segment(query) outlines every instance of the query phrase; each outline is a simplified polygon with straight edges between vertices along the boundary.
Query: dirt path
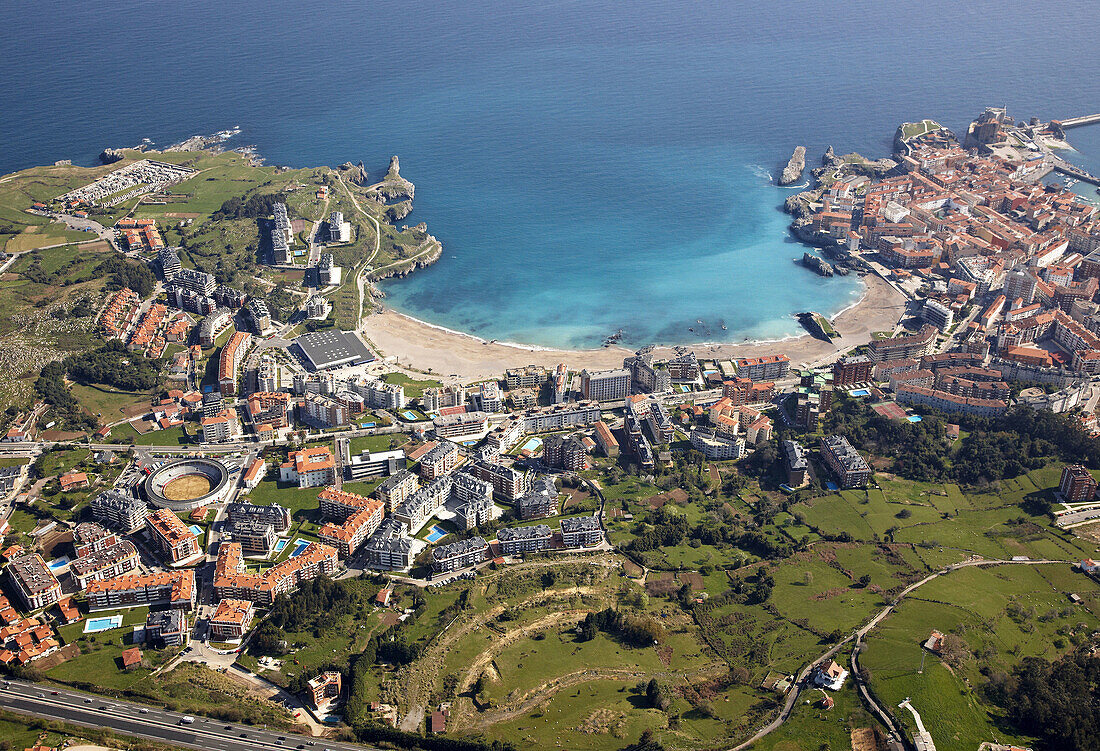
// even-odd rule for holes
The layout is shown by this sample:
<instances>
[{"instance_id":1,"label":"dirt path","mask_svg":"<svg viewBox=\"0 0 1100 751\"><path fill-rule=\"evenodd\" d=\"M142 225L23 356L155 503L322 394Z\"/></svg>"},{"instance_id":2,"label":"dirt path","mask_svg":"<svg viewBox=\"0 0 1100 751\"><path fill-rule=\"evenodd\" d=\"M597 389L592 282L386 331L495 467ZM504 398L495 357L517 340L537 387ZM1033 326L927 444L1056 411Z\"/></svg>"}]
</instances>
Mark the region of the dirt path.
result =
<instances>
[{"instance_id":1,"label":"dirt path","mask_svg":"<svg viewBox=\"0 0 1100 751\"><path fill-rule=\"evenodd\" d=\"M499 604L461 623L455 622L438 638L433 642L410 668L404 678L405 687L403 692L408 710L400 725L403 729L406 725L419 726L419 721L413 721L416 714L423 716L423 712L441 672L446 654L455 643L497 618L509 605ZM561 599L567 599L580 595L604 593L607 589L602 584L540 592L516 605L524 607L536 606ZM587 610L574 612L587 613Z\"/></svg>"}]
</instances>

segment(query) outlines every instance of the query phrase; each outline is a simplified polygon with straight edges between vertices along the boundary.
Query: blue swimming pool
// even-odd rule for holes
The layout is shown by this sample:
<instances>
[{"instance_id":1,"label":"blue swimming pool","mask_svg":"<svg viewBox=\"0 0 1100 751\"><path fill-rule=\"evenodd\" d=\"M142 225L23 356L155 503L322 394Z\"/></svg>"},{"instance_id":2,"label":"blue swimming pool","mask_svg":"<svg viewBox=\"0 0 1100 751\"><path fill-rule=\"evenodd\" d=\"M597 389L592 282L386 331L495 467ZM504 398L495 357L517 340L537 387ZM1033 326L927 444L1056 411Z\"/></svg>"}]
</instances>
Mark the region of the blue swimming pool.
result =
<instances>
[{"instance_id":1,"label":"blue swimming pool","mask_svg":"<svg viewBox=\"0 0 1100 751\"><path fill-rule=\"evenodd\" d=\"M857 397L865 397L870 395L870 391L867 389L857 389L848 392L850 396Z\"/></svg>"},{"instance_id":2,"label":"blue swimming pool","mask_svg":"<svg viewBox=\"0 0 1100 751\"><path fill-rule=\"evenodd\" d=\"M411 411L407 410L402 412L402 416L407 420L414 421L420 419L418 414Z\"/></svg>"},{"instance_id":3,"label":"blue swimming pool","mask_svg":"<svg viewBox=\"0 0 1100 751\"><path fill-rule=\"evenodd\" d=\"M906 418L911 423L917 423L922 421L921 415L911 415Z\"/></svg>"},{"instance_id":4,"label":"blue swimming pool","mask_svg":"<svg viewBox=\"0 0 1100 751\"><path fill-rule=\"evenodd\" d=\"M123 621L123 614L116 614L111 616L91 618L85 620L84 633L95 633L120 627Z\"/></svg>"},{"instance_id":5,"label":"blue swimming pool","mask_svg":"<svg viewBox=\"0 0 1100 751\"><path fill-rule=\"evenodd\" d=\"M831 491L835 491L839 490L839 486L835 483L828 480L825 484L826 488Z\"/></svg>"},{"instance_id":6,"label":"blue swimming pool","mask_svg":"<svg viewBox=\"0 0 1100 751\"><path fill-rule=\"evenodd\" d=\"M439 525L432 526L431 532L427 535L426 540L431 543L437 542L448 534L447 530Z\"/></svg>"},{"instance_id":7,"label":"blue swimming pool","mask_svg":"<svg viewBox=\"0 0 1100 751\"><path fill-rule=\"evenodd\" d=\"M300 554L310 544L309 541L299 538L294 541L294 548L289 555L289 558L293 558Z\"/></svg>"},{"instance_id":8,"label":"blue swimming pool","mask_svg":"<svg viewBox=\"0 0 1100 751\"><path fill-rule=\"evenodd\" d=\"M285 548L288 542L286 539L279 539L276 543L274 548L275 554L281 553Z\"/></svg>"},{"instance_id":9,"label":"blue swimming pool","mask_svg":"<svg viewBox=\"0 0 1100 751\"><path fill-rule=\"evenodd\" d=\"M54 573L65 568L70 562L70 558L67 556L63 556L52 561L48 564L48 568Z\"/></svg>"},{"instance_id":10,"label":"blue swimming pool","mask_svg":"<svg viewBox=\"0 0 1100 751\"><path fill-rule=\"evenodd\" d=\"M374 422L366 422L364 423L360 423L360 427L363 428L371 428L376 427L376 423Z\"/></svg>"},{"instance_id":11,"label":"blue swimming pool","mask_svg":"<svg viewBox=\"0 0 1100 751\"><path fill-rule=\"evenodd\" d=\"M201 536L203 533L203 528L197 525L190 525L189 528L191 532L197 536Z\"/></svg>"},{"instance_id":12,"label":"blue swimming pool","mask_svg":"<svg viewBox=\"0 0 1100 751\"><path fill-rule=\"evenodd\" d=\"M536 437L531 437L522 447L522 451L535 452L542 446L542 440Z\"/></svg>"}]
</instances>

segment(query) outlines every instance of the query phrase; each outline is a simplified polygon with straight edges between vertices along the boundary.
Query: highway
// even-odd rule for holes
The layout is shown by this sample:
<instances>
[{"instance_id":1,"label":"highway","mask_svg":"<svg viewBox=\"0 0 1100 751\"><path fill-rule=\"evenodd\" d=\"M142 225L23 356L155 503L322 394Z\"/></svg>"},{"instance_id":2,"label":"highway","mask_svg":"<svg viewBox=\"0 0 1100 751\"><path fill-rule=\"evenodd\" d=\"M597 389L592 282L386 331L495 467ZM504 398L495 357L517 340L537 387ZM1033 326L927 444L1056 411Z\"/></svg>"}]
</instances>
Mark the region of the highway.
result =
<instances>
[{"instance_id":1,"label":"highway","mask_svg":"<svg viewBox=\"0 0 1100 751\"><path fill-rule=\"evenodd\" d=\"M5 681L0 688L0 708L28 715L95 728L109 728L123 734L198 749L217 749L221 751L253 751L257 749L315 749L319 751L362 751L376 747L344 743L229 723L196 716L193 724L182 724L183 714L64 689L56 690L19 681Z\"/></svg>"}]
</instances>

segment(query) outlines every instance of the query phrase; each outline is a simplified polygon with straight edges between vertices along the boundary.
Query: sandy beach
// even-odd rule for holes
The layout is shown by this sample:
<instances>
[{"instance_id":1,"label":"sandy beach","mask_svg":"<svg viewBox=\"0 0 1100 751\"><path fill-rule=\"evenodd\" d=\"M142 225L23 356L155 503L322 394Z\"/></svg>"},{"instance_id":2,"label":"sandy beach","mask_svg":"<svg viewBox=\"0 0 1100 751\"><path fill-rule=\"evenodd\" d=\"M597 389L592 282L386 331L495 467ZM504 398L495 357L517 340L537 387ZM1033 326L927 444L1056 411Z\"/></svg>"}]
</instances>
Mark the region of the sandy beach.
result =
<instances>
[{"instance_id":1,"label":"sandy beach","mask_svg":"<svg viewBox=\"0 0 1100 751\"><path fill-rule=\"evenodd\" d=\"M620 346L583 350L562 350L487 342L477 337L439 328L389 309L363 319L360 332L383 358L395 357L401 367L445 377L451 376L467 381L498 377L508 368L537 364L550 367L564 361L572 370L621 368L623 358L634 351ZM794 366L830 360L840 352L869 341L872 332L893 329L905 312L905 297L879 277L869 275L862 278L867 290L861 300L831 319L842 337L830 344L806 335L779 341L688 345L701 358L736 358L786 353ZM672 347L657 347L658 357L670 355ZM813 303L807 300L806 309L812 309Z\"/></svg>"}]
</instances>

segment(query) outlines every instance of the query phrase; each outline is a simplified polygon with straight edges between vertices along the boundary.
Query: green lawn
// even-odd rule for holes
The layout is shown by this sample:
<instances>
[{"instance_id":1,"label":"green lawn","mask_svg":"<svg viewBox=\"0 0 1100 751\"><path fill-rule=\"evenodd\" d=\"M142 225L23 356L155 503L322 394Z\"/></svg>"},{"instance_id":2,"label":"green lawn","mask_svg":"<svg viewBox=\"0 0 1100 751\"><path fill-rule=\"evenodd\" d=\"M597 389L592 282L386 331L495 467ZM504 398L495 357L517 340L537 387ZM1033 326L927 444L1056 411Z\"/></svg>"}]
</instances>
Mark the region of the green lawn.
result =
<instances>
[{"instance_id":1,"label":"green lawn","mask_svg":"<svg viewBox=\"0 0 1100 751\"><path fill-rule=\"evenodd\" d=\"M1005 672L1024 657L1033 655L1055 659L1086 639L1100 624L1095 612L1100 603L1100 587L1086 577L1073 573L1069 566L1054 564L1039 566L1003 566L985 569L971 568L957 571L931 582L905 601L868 637L861 663L871 672L873 687L886 703L895 705L909 695L940 749L951 751L976 748L982 741L1016 742L1031 746L1030 739L1014 737L1006 731L997 708L987 703L976 689L983 683L982 668ZM959 640L958 654L946 660L925 652L921 671L922 650L920 645L934 628ZM1067 601L1070 590L1079 593L1085 602L1075 606ZM898 713L905 724L912 726L911 714Z\"/></svg>"},{"instance_id":2,"label":"green lawn","mask_svg":"<svg viewBox=\"0 0 1100 751\"><path fill-rule=\"evenodd\" d=\"M160 430L155 430L143 435L138 435L133 442L137 445L150 446L178 446L189 445L191 441L183 425Z\"/></svg>"},{"instance_id":3,"label":"green lawn","mask_svg":"<svg viewBox=\"0 0 1100 751\"><path fill-rule=\"evenodd\" d=\"M107 423L133 415L138 407L148 407L155 392L131 392L116 390L105 386L74 383L71 387L73 394L90 413L101 418L101 423Z\"/></svg>"},{"instance_id":4,"label":"green lawn","mask_svg":"<svg viewBox=\"0 0 1100 751\"><path fill-rule=\"evenodd\" d=\"M401 384L404 388L407 399L416 399L423 395L424 388L429 388L438 387L442 385L440 381L429 379L415 379L403 373L392 372L384 375L383 380L387 383Z\"/></svg>"}]
</instances>

